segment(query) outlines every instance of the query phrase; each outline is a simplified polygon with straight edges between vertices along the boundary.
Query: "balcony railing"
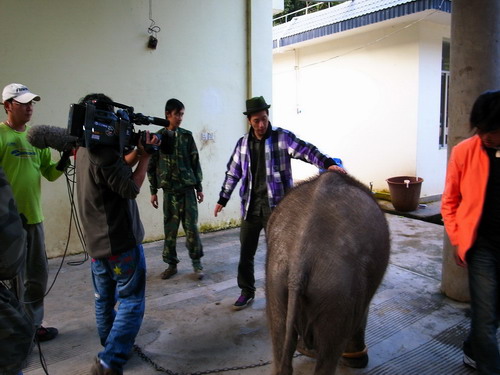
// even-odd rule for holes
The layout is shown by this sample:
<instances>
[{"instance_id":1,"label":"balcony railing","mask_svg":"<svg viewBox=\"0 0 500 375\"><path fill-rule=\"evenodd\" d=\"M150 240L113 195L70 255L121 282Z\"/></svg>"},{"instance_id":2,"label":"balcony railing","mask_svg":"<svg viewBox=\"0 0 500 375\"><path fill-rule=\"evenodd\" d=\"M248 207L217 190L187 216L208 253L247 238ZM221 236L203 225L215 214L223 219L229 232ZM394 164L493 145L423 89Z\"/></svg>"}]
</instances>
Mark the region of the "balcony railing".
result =
<instances>
[{"instance_id":1,"label":"balcony railing","mask_svg":"<svg viewBox=\"0 0 500 375\"><path fill-rule=\"evenodd\" d=\"M320 6L325 5L322 3L315 3L317 4L310 5L298 10L273 18L273 26L279 25L280 24L285 23L297 16L299 16L303 15L317 11ZM328 3L328 7L331 7L330 3Z\"/></svg>"},{"instance_id":2,"label":"balcony railing","mask_svg":"<svg viewBox=\"0 0 500 375\"><path fill-rule=\"evenodd\" d=\"M282 15L273 18L273 27L280 24L285 23L297 16L305 15L311 13L324 9L325 9L325 3L327 4L327 8L337 5L342 2L347 0L340 0L338 1L319 2L312 5L307 6L301 9Z\"/></svg>"}]
</instances>

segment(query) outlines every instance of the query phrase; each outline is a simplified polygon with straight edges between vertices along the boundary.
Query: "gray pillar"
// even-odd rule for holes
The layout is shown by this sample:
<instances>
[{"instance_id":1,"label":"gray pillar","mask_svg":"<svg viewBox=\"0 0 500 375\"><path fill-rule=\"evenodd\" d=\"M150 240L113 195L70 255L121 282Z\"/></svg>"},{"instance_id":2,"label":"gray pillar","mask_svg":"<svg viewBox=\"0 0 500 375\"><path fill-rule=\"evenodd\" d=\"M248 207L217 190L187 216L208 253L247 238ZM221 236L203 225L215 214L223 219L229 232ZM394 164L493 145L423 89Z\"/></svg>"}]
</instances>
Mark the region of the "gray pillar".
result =
<instances>
[{"instance_id":1,"label":"gray pillar","mask_svg":"<svg viewBox=\"0 0 500 375\"><path fill-rule=\"evenodd\" d=\"M500 0L452 0L451 31L449 117L448 156L455 145L464 139L470 136L468 118L473 103L479 94L487 90L500 90ZM461 301L469 301L467 271L455 264L451 245L446 237L444 244L441 291L449 297Z\"/></svg>"}]
</instances>

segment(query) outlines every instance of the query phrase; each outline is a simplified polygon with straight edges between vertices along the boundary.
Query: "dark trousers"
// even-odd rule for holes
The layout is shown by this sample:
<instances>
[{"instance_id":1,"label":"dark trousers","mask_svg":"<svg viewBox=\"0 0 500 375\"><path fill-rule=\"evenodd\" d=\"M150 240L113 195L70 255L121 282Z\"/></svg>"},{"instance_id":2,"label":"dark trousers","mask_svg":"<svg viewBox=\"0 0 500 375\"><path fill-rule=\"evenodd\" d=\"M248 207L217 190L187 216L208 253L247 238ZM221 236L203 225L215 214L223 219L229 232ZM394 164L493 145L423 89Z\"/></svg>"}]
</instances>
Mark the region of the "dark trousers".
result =
<instances>
[{"instance_id":1,"label":"dark trousers","mask_svg":"<svg viewBox=\"0 0 500 375\"><path fill-rule=\"evenodd\" d=\"M45 240L43 222L36 224L26 224L24 227L27 233L27 251L25 268L20 276L20 281L24 283L24 305L36 328L41 327L44 316L44 296L46 291L48 279L48 263L45 248Z\"/></svg>"},{"instance_id":2,"label":"dark trousers","mask_svg":"<svg viewBox=\"0 0 500 375\"><path fill-rule=\"evenodd\" d=\"M500 357L496 334L498 326L499 311L500 281L500 244L494 243L483 237L479 237L473 247L468 251L467 256L469 279L469 285L471 297L471 331L469 339L472 345L473 355L476 362L479 374L484 375L500 374Z\"/></svg>"},{"instance_id":3,"label":"dark trousers","mask_svg":"<svg viewBox=\"0 0 500 375\"><path fill-rule=\"evenodd\" d=\"M270 210L268 210L260 215L248 215L246 220L242 220L240 232L240 242L241 246L240 253L240 259L238 267L238 275L237 279L239 288L242 290L241 294L250 297L254 297L255 293L254 260L255 255L258 245L259 238L261 230L265 230L270 214Z\"/></svg>"}]
</instances>

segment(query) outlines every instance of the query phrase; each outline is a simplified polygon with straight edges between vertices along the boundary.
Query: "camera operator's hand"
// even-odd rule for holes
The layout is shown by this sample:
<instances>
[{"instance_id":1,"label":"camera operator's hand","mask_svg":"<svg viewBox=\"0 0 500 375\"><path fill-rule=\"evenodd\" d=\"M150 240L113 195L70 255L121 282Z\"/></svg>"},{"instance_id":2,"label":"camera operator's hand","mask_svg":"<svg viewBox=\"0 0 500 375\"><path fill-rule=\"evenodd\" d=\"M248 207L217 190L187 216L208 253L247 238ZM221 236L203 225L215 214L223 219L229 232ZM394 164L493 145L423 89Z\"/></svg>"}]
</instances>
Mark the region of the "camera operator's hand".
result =
<instances>
[{"instance_id":1,"label":"camera operator's hand","mask_svg":"<svg viewBox=\"0 0 500 375\"><path fill-rule=\"evenodd\" d=\"M154 133L152 134L148 131L146 131L146 143L149 144L156 146L159 146L161 143L161 141L159 137L155 134ZM148 134L149 136L149 141L148 138Z\"/></svg>"},{"instance_id":2,"label":"camera operator's hand","mask_svg":"<svg viewBox=\"0 0 500 375\"><path fill-rule=\"evenodd\" d=\"M136 184L140 188L142 185L147 172L148 164L152 153L147 152L145 146L149 145L153 146L159 145L160 141L155 135L151 136L149 131L146 131L145 136L146 141L144 146L141 138L139 138L137 149L132 152L138 160L138 164L133 173L132 178Z\"/></svg>"},{"instance_id":3,"label":"camera operator's hand","mask_svg":"<svg viewBox=\"0 0 500 375\"><path fill-rule=\"evenodd\" d=\"M139 154L141 155L145 153L151 154L155 151L154 147L158 147L161 143L161 140L157 137L156 133L151 135L150 131L146 131L144 139L145 139L145 144L143 144L143 139L141 136L139 139L138 146Z\"/></svg>"},{"instance_id":4,"label":"camera operator's hand","mask_svg":"<svg viewBox=\"0 0 500 375\"><path fill-rule=\"evenodd\" d=\"M144 136L139 137L138 143L136 148L124 157L127 164L133 167L137 164L141 157L142 156L149 158L149 157L154 151L154 147L158 147L160 145L161 141L155 134L151 135L149 131L145 131Z\"/></svg>"}]
</instances>

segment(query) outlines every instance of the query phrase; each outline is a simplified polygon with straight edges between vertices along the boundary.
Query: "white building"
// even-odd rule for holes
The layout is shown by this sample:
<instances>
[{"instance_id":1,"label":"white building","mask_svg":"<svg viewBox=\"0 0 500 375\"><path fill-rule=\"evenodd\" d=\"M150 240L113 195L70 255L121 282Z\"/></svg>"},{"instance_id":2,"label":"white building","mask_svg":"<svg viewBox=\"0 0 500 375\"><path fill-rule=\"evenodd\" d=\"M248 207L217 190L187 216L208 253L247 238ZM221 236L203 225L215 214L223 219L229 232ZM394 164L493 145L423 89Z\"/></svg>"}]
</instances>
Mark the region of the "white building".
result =
<instances>
[{"instance_id":1,"label":"white building","mask_svg":"<svg viewBox=\"0 0 500 375\"><path fill-rule=\"evenodd\" d=\"M244 114L246 98L256 95L271 97L272 67L272 48L271 41L273 8L283 8L283 0L202 0L85 0L2 0L0 7L2 18L2 42L0 46L0 87L15 82L24 83L43 99L37 104L31 124L45 124L66 127L70 104L92 92L103 92L117 102L133 106L136 112L163 118L165 101L172 97L180 99L187 106L183 126L192 131L199 148L204 176L205 202L200 205L200 224L219 226L230 220L239 218L239 200L237 194L218 218L214 218L213 211L224 176L226 164L238 138L248 130ZM65 250L70 219L70 206L65 182L63 178L53 183L42 182L47 251L49 256L60 255ZM145 181L138 200L148 240L163 238L163 215L161 210L154 210L150 203L149 183ZM159 26L157 49L148 49L147 43L151 34L147 30L152 26ZM68 251L77 252L82 250L74 229Z\"/></svg>"},{"instance_id":2,"label":"white building","mask_svg":"<svg viewBox=\"0 0 500 375\"><path fill-rule=\"evenodd\" d=\"M421 197L439 195L443 190L446 165L446 99L448 75L451 1L447 0L351 0L324 10L298 17L284 24L273 27L273 96L272 105L274 125L287 128L332 156L341 158L350 173L368 186L372 182L374 190L388 190L386 178L402 175L418 176L423 178ZM301 178L316 172L314 168L295 162L295 177Z\"/></svg>"}]
</instances>

